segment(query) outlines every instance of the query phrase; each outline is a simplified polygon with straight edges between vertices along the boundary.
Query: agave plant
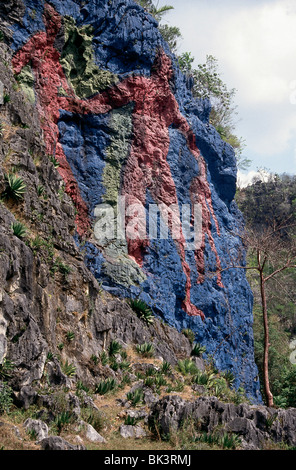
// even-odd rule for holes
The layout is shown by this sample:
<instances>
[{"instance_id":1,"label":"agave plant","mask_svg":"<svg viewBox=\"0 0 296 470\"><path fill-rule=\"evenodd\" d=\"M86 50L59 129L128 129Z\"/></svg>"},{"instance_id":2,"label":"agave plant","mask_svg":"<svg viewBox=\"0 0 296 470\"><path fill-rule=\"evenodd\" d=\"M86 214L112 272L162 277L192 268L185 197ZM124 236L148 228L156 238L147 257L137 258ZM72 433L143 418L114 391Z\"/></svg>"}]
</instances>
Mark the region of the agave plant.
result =
<instances>
[{"instance_id":1,"label":"agave plant","mask_svg":"<svg viewBox=\"0 0 296 470\"><path fill-rule=\"evenodd\" d=\"M68 362L68 360L65 361L65 362L61 364L62 372L63 370L64 374L70 377L73 377L75 375L76 371L76 367L72 364Z\"/></svg>"},{"instance_id":2,"label":"agave plant","mask_svg":"<svg viewBox=\"0 0 296 470\"><path fill-rule=\"evenodd\" d=\"M5 179L6 187L3 194L2 195L5 199L11 198L17 201L23 199L24 194L26 190L26 185L23 180L22 178L18 177L14 174L10 173L5 175Z\"/></svg>"},{"instance_id":3,"label":"agave plant","mask_svg":"<svg viewBox=\"0 0 296 470\"><path fill-rule=\"evenodd\" d=\"M112 340L110 343L108 350L109 354L111 357L117 354L121 351L122 347L121 345L118 341Z\"/></svg>"},{"instance_id":4,"label":"agave plant","mask_svg":"<svg viewBox=\"0 0 296 470\"><path fill-rule=\"evenodd\" d=\"M144 320L148 325L153 323L154 319L153 318L153 313L150 307L143 301L139 299L129 299L129 304L132 309L137 315L140 319Z\"/></svg>"},{"instance_id":5,"label":"agave plant","mask_svg":"<svg viewBox=\"0 0 296 470\"><path fill-rule=\"evenodd\" d=\"M206 351L206 347L205 346L201 346L199 343L195 343L193 346L191 353L192 356L196 356L198 357L202 356L202 354Z\"/></svg>"},{"instance_id":6,"label":"agave plant","mask_svg":"<svg viewBox=\"0 0 296 470\"><path fill-rule=\"evenodd\" d=\"M177 368L182 375L194 374L197 373L198 370L195 363L189 359L185 359L183 360L179 360L177 366Z\"/></svg>"},{"instance_id":7,"label":"agave plant","mask_svg":"<svg viewBox=\"0 0 296 470\"><path fill-rule=\"evenodd\" d=\"M19 238L22 238L26 236L27 231L25 225L19 222L14 222L12 225L13 234Z\"/></svg>"},{"instance_id":8,"label":"agave plant","mask_svg":"<svg viewBox=\"0 0 296 470\"><path fill-rule=\"evenodd\" d=\"M151 357L153 356L155 351L152 343L144 343L140 345L138 345L136 346L136 350L138 354L142 355L144 357Z\"/></svg>"},{"instance_id":9,"label":"agave plant","mask_svg":"<svg viewBox=\"0 0 296 470\"><path fill-rule=\"evenodd\" d=\"M95 393L96 393L100 395L104 395L109 392L115 389L117 385L117 381L116 383L115 379L109 378L105 380L98 383L95 388Z\"/></svg>"}]
</instances>

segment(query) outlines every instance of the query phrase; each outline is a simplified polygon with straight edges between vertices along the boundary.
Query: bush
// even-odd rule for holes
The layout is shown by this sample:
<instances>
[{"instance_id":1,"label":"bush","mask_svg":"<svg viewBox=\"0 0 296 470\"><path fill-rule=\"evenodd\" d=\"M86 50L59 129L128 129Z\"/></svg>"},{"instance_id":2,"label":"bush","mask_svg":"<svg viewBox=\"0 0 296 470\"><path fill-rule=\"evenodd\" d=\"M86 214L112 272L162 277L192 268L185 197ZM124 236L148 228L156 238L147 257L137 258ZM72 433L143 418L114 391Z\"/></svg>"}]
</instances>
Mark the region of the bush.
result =
<instances>
[{"instance_id":1,"label":"bush","mask_svg":"<svg viewBox=\"0 0 296 470\"><path fill-rule=\"evenodd\" d=\"M95 393L96 393L100 395L104 395L109 392L113 390L117 387L117 382L113 379L109 378L105 380L100 382L99 383L95 388Z\"/></svg>"},{"instance_id":2,"label":"bush","mask_svg":"<svg viewBox=\"0 0 296 470\"><path fill-rule=\"evenodd\" d=\"M61 367L64 374L70 377L73 377L75 375L76 371L76 367L72 364L68 362L68 360L65 361L65 362L61 364Z\"/></svg>"},{"instance_id":3,"label":"bush","mask_svg":"<svg viewBox=\"0 0 296 470\"><path fill-rule=\"evenodd\" d=\"M64 427L65 427L75 421L74 416L70 411L66 410L67 411L62 411L61 413L57 415L55 419L55 423L57 427L58 431L58 434L60 434Z\"/></svg>"},{"instance_id":4,"label":"bush","mask_svg":"<svg viewBox=\"0 0 296 470\"><path fill-rule=\"evenodd\" d=\"M146 322L148 325L153 323L153 313L151 309L144 301L137 299L129 299L129 304L133 311L137 314L138 318L139 318Z\"/></svg>"},{"instance_id":5,"label":"bush","mask_svg":"<svg viewBox=\"0 0 296 470\"><path fill-rule=\"evenodd\" d=\"M3 361L0 365L0 379L6 379L10 378L14 367L14 365L11 361L6 358L5 357Z\"/></svg>"},{"instance_id":6,"label":"bush","mask_svg":"<svg viewBox=\"0 0 296 470\"><path fill-rule=\"evenodd\" d=\"M0 414L9 413L13 402L12 395L12 390L10 386L5 382L0 382Z\"/></svg>"},{"instance_id":7,"label":"bush","mask_svg":"<svg viewBox=\"0 0 296 470\"><path fill-rule=\"evenodd\" d=\"M137 345L136 348L137 353L143 356L144 357L151 357L153 356L155 352L154 347L152 343L144 343L141 345Z\"/></svg>"},{"instance_id":8,"label":"bush","mask_svg":"<svg viewBox=\"0 0 296 470\"><path fill-rule=\"evenodd\" d=\"M24 194L26 190L26 185L23 180L22 178L16 176L15 174L10 173L5 175L5 179L6 187L2 196L6 199L12 198L16 201L23 199Z\"/></svg>"},{"instance_id":9,"label":"bush","mask_svg":"<svg viewBox=\"0 0 296 470\"><path fill-rule=\"evenodd\" d=\"M117 354L121 351L122 347L121 345L118 341L112 340L110 343L108 350L109 354L111 357Z\"/></svg>"},{"instance_id":10,"label":"bush","mask_svg":"<svg viewBox=\"0 0 296 470\"><path fill-rule=\"evenodd\" d=\"M144 394L142 389L140 388L138 388L132 392L128 392L126 396L127 396L127 399L131 402L132 406L137 406L138 404L142 404L144 401Z\"/></svg>"},{"instance_id":11,"label":"bush","mask_svg":"<svg viewBox=\"0 0 296 470\"><path fill-rule=\"evenodd\" d=\"M193 350L192 348L191 355L193 356L200 357L206 351L206 347L202 346L198 343L197 343L193 345Z\"/></svg>"},{"instance_id":12,"label":"bush","mask_svg":"<svg viewBox=\"0 0 296 470\"><path fill-rule=\"evenodd\" d=\"M194 374L198 372L198 368L196 366L194 362L189 359L185 359L183 360L179 360L178 363L177 368L179 372L181 372L182 375Z\"/></svg>"},{"instance_id":13,"label":"bush","mask_svg":"<svg viewBox=\"0 0 296 470\"><path fill-rule=\"evenodd\" d=\"M26 226L20 222L14 222L11 227L12 227L13 233L16 236L21 239L22 238L23 238L26 236L27 232Z\"/></svg>"},{"instance_id":14,"label":"bush","mask_svg":"<svg viewBox=\"0 0 296 470\"><path fill-rule=\"evenodd\" d=\"M195 339L195 334L191 329L187 328L182 330L182 333L187 337L191 344L193 344L193 343Z\"/></svg>"}]
</instances>

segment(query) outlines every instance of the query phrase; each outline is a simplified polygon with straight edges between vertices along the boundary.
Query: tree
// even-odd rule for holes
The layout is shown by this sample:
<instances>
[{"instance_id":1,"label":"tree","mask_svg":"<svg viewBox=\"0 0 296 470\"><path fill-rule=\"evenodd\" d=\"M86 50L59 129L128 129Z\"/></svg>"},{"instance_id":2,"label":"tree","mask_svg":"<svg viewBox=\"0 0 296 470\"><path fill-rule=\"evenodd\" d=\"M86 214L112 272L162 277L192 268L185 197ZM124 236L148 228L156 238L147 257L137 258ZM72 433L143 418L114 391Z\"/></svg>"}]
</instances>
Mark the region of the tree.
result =
<instances>
[{"instance_id":1,"label":"tree","mask_svg":"<svg viewBox=\"0 0 296 470\"><path fill-rule=\"evenodd\" d=\"M296 268L296 247L295 240L291 238L288 242L281 236L281 232L292 228L295 225L289 223L276 226L270 226L259 231L250 229L240 236L244 245L248 248L250 262L246 265L241 265L234 262L232 265L228 266L222 270L237 269L253 270L257 271L260 290L260 298L264 331L264 347L262 368L263 372L264 392L267 406L274 407L274 402L269 379L269 353L270 345L269 322L268 307L267 288L267 284L277 276L286 271L290 271Z\"/></svg>"},{"instance_id":2,"label":"tree","mask_svg":"<svg viewBox=\"0 0 296 470\"><path fill-rule=\"evenodd\" d=\"M185 52L179 56L179 66L184 74L189 75L193 78L193 85L192 92L194 96L200 99L206 99L210 100L211 104L210 122L218 132L223 140L230 144L234 148L239 168L246 169L250 165L250 161L242 155L244 144L243 140L235 135L235 118L237 115L237 107L233 103L236 92L234 88L229 90L221 78L218 71L218 62L216 58L211 55L207 55L205 64L199 64L196 69L191 68L194 60L190 52Z\"/></svg>"},{"instance_id":3,"label":"tree","mask_svg":"<svg viewBox=\"0 0 296 470\"><path fill-rule=\"evenodd\" d=\"M165 5L159 8L158 7L158 1L156 5L155 5L152 0L135 0L141 6L156 19L159 23L158 28L164 39L168 44L172 52L176 52L178 39L181 38L181 33L179 28L175 26L170 26L166 24L160 24L162 20L164 15L175 7L169 5Z\"/></svg>"}]
</instances>

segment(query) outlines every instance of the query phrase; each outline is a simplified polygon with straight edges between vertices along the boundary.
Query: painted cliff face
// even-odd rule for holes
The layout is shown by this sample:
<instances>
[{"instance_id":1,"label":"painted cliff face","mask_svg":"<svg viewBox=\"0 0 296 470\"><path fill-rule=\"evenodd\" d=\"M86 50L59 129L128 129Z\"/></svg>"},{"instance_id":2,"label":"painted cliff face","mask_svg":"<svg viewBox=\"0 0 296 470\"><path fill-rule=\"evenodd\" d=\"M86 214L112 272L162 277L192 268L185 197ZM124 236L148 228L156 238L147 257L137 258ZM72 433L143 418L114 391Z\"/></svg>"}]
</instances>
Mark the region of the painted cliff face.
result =
<instances>
[{"instance_id":1,"label":"painted cliff face","mask_svg":"<svg viewBox=\"0 0 296 470\"><path fill-rule=\"evenodd\" d=\"M218 367L235 371L238 384L247 383L251 394L257 394L259 384L255 380L257 371L253 361L252 316L252 297L244 272L227 269L229 263L241 255L242 249L238 233L240 216L234 203L236 169L233 151L208 123L208 104L194 101L183 76L174 64L174 59L160 35L153 19L131 0L108 2L104 0L88 0L82 7L71 0L47 3L25 0L26 11L22 22L12 26L13 69L27 97L35 103L39 116L47 153L57 160L59 172L76 209L77 243L85 257L85 263L106 290L119 296L140 298L168 323L180 329L189 327L195 332L197 341L205 345L209 354L213 353Z\"/></svg>"},{"instance_id":2,"label":"painted cliff face","mask_svg":"<svg viewBox=\"0 0 296 470\"><path fill-rule=\"evenodd\" d=\"M118 194L125 197L126 213L135 204L146 206L146 192L149 191L153 200L159 207L164 220L163 212L173 205L178 206L178 199L175 184L167 159L170 144L169 127L174 126L183 134L189 150L198 163L198 175L192 179L190 190L191 199L202 205L202 243L195 253L198 282L203 282L205 273L204 262L205 235L209 238L211 247L216 256L217 268L220 268L220 262L211 232L211 220L215 222L216 232L220 234L218 223L213 209L205 162L196 146L195 137L187 121L181 114L176 100L171 90L169 82L173 75L171 60L162 50L158 51L150 77L134 76L128 77L105 91L85 100L78 97L68 81L60 61L62 56L55 47L55 42L62 25L62 19L52 6L45 4L43 16L45 31L36 34L14 55L13 64L15 73L19 73L30 63L35 82L36 99L47 150L59 163L59 171L65 182L65 190L71 197L77 209L76 221L78 235L86 238L91 225L89 209L80 192L78 183L74 176L60 141L60 134L58 126L61 110L82 115L87 114L99 115L132 104L132 134L129 153L120 171L121 182ZM168 221L172 234L178 226L179 233L175 237L179 257L186 280L184 299L182 307L188 315L204 317L204 313L193 304L190 299L191 281L190 267L186 261L186 242L182 228L178 209L175 215L176 220ZM136 237L130 238L127 230L126 237L129 256L142 268L144 251L149 244L146 233L137 233ZM218 285L222 287L221 276L218 269ZM126 227L132 216L125 216Z\"/></svg>"}]
</instances>

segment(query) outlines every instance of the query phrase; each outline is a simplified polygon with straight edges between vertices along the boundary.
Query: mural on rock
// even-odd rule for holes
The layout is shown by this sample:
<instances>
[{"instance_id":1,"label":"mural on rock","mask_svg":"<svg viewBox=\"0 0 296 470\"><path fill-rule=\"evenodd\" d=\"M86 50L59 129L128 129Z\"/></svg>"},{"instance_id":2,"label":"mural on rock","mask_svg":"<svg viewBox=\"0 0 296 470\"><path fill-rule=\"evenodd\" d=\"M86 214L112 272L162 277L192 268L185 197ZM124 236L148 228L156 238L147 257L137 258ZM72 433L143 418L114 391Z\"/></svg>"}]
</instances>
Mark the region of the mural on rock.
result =
<instances>
[{"instance_id":1,"label":"mural on rock","mask_svg":"<svg viewBox=\"0 0 296 470\"><path fill-rule=\"evenodd\" d=\"M65 187L76 208L76 240L85 256L85 263L106 289L119 296L141 298L163 319L179 329L189 327L195 332L197 341L205 345L219 368L232 371L236 378L236 386L243 385L251 397L260 401L257 371L253 356L252 317L252 296L243 270L229 269L233 260L244 262L244 255L239 236L242 220L233 199L236 185L236 169L233 149L223 141L208 121L210 108L208 102L193 100L185 78L177 68L176 61L159 33L155 20L131 0L120 1L90 0L83 3L72 1L43 3L25 0L26 11L23 20L12 26L13 69L28 98L35 101L48 154L56 159Z\"/></svg>"}]
</instances>

